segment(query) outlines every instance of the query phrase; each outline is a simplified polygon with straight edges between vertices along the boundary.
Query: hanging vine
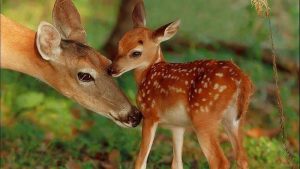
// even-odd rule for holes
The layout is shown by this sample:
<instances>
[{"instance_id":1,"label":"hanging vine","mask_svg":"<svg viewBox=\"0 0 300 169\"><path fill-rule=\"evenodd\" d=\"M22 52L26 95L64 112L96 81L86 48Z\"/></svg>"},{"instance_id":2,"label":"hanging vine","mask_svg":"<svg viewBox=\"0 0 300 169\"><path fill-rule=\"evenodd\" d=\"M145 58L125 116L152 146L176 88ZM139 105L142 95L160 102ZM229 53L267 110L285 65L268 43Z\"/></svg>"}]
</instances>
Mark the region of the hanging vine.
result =
<instances>
[{"instance_id":1,"label":"hanging vine","mask_svg":"<svg viewBox=\"0 0 300 169\"><path fill-rule=\"evenodd\" d=\"M287 160L288 164L292 169L296 169L296 168L293 164L293 158L294 158L292 154L289 150L287 146L286 140L287 140L286 136L285 127L285 119L283 106L282 101L280 94L280 91L278 83L278 78L279 80L278 73L276 59L276 52L274 44L272 26L270 16L270 11L271 11L267 0L251 0L251 4L255 7L256 10L258 15L264 17L268 20L269 34L270 41L271 45L272 53L273 75L273 81L274 79L276 89L275 92L278 108L280 115L280 121L281 135L281 139L283 146L284 149L287 155Z\"/></svg>"}]
</instances>

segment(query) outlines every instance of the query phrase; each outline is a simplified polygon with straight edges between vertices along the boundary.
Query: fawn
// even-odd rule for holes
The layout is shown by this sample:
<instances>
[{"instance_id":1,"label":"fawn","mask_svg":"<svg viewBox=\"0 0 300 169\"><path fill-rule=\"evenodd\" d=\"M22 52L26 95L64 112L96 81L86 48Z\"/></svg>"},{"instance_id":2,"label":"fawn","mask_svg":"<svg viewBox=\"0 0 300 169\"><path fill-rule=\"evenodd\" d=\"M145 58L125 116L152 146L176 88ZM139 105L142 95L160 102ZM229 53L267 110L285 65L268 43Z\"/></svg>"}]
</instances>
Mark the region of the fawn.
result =
<instances>
[{"instance_id":1,"label":"fawn","mask_svg":"<svg viewBox=\"0 0 300 169\"><path fill-rule=\"evenodd\" d=\"M247 157L242 144L242 126L244 117L247 110L250 98L253 92L253 86L251 81L232 61L201 60L188 63L167 63L164 59L160 46L160 43L169 39L176 34L181 21L176 21L163 26L154 31L145 27L145 14L143 2L138 2L134 9L132 16L134 28L126 33L119 42L118 54L107 72L113 76L116 77L127 71L134 70L134 75L138 86L137 103L143 115L142 136L142 140L139 153L135 165L136 169L145 169L147 160L154 138L158 124L163 124L167 126L171 129L173 136L173 154L172 169L183 169L182 158L182 152L183 138L185 127L192 126L196 134L202 150L207 159L211 169L229 169L229 163L224 154L218 141L217 130L221 121L229 136L238 163L238 167L244 169L248 168Z\"/></svg>"}]
</instances>

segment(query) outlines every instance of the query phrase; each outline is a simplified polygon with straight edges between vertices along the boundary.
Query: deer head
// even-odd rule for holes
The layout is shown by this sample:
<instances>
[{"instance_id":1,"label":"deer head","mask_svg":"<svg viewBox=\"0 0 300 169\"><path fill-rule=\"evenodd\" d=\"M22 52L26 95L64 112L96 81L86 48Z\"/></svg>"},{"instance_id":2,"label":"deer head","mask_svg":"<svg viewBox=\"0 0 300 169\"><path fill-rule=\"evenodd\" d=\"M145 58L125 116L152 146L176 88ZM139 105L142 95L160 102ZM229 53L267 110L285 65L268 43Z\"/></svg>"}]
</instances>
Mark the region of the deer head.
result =
<instances>
[{"instance_id":1,"label":"deer head","mask_svg":"<svg viewBox=\"0 0 300 169\"><path fill-rule=\"evenodd\" d=\"M165 25L153 31L145 27L146 25L146 19L145 14L144 5L142 1L138 2L133 11L132 16L133 25L134 25L133 29L125 33L119 42L118 54L115 58L114 62L108 70L109 74L116 77L124 73L133 69L146 68L151 65L158 60L161 56L160 43L169 39L173 37L176 33L178 29L180 24L180 20L175 21Z\"/></svg>"},{"instance_id":2,"label":"deer head","mask_svg":"<svg viewBox=\"0 0 300 169\"><path fill-rule=\"evenodd\" d=\"M114 120L118 124L122 126L129 127L137 126L141 119L141 115L139 111L130 104L128 100L114 82L112 78L108 75L106 71L111 62L111 61L106 58L95 50L87 45L85 31L81 23L80 16L77 10L71 0L57 0L53 10L53 17L54 25L46 22L41 22L38 28L36 39L36 45L39 53L44 61L49 63L54 70L54 73L45 77L45 81L47 82L51 81L50 84L65 95L75 100L89 109Z\"/></svg>"}]
</instances>

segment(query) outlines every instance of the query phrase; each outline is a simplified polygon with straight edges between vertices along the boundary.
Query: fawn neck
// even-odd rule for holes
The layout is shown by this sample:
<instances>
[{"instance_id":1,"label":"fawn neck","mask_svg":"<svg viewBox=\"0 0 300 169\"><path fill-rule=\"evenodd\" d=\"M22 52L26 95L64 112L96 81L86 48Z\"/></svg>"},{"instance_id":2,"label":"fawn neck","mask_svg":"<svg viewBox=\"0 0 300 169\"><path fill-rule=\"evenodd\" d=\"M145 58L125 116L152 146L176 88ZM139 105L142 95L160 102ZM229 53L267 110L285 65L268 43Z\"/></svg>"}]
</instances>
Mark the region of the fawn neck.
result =
<instances>
[{"instance_id":1,"label":"fawn neck","mask_svg":"<svg viewBox=\"0 0 300 169\"><path fill-rule=\"evenodd\" d=\"M39 79L48 83L55 86L55 74L57 73L51 65L42 59L38 52L35 44L36 34L35 32L12 21L7 18L1 14L1 68L8 69L24 73Z\"/></svg>"},{"instance_id":2,"label":"fawn neck","mask_svg":"<svg viewBox=\"0 0 300 169\"><path fill-rule=\"evenodd\" d=\"M164 62L165 60L161 50L161 48L162 47L158 46L154 56L148 56L153 59L150 62L147 66L139 67L134 70L134 74L135 80L138 86L139 86L145 77L146 77L147 73L153 64L161 62Z\"/></svg>"}]
</instances>

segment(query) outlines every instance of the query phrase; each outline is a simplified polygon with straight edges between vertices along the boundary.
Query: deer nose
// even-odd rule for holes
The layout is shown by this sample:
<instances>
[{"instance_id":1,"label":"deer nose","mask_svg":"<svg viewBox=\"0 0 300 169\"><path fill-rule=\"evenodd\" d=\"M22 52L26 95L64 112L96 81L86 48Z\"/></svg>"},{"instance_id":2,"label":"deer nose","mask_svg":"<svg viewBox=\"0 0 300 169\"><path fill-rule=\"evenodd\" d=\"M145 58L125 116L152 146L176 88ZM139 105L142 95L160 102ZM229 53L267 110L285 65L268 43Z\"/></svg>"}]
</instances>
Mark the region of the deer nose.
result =
<instances>
[{"instance_id":1,"label":"deer nose","mask_svg":"<svg viewBox=\"0 0 300 169\"><path fill-rule=\"evenodd\" d=\"M112 76L112 75L117 73L115 69L114 70L113 66L110 66L107 70L108 75Z\"/></svg>"},{"instance_id":2,"label":"deer nose","mask_svg":"<svg viewBox=\"0 0 300 169\"><path fill-rule=\"evenodd\" d=\"M129 123L133 126L131 127L135 127L139 125L143 116L142 117L142 113L135 107L133 107L130 114L128 116L128 123Z\"/></svg>"}]
</instances>

